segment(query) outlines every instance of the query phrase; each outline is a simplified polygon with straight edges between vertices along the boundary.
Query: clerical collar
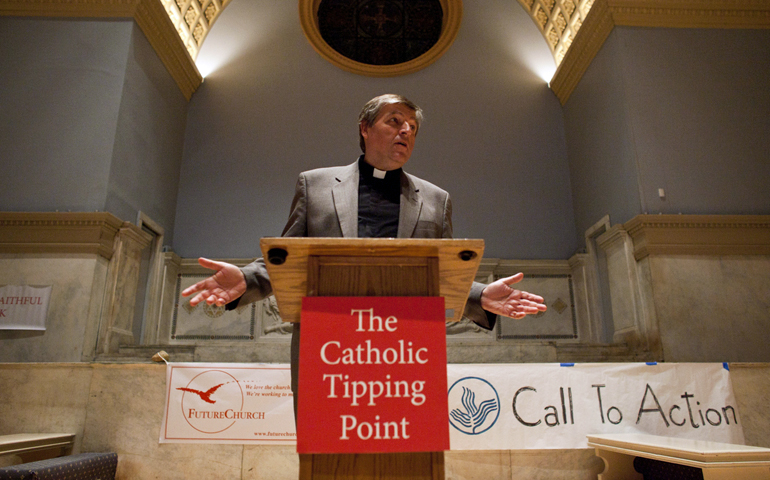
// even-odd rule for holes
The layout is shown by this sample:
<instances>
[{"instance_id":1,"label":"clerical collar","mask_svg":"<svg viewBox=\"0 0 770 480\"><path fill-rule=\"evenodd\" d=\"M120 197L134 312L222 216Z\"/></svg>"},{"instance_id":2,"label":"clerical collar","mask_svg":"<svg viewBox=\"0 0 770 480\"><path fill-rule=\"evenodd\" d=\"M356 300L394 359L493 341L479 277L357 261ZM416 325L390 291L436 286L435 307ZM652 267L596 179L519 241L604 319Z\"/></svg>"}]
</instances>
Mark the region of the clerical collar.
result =
<instances>
[{"instance_id":1,"label":"clerical collar","mask_svg":"<svg viewBox=\"0 0 770 480\"><path fill-rule=\"evenodd\" d=\"M365 179L374 178L381 180L395 181L395 179L400 179L402 168L390 171L379 170L366 162L362 154L359 159L359 170L361 178Z\"/></svg>"}]
</instances>

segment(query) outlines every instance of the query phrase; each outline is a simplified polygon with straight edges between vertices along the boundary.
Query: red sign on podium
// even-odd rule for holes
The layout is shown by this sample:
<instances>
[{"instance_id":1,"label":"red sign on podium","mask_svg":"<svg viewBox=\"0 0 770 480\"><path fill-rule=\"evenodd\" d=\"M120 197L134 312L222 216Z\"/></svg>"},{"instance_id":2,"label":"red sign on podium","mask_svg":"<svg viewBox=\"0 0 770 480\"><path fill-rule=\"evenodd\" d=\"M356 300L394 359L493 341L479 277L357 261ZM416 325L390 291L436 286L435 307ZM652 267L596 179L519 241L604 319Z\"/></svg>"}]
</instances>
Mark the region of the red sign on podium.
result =
<instances>
[{"instance_id":1,"label":"red sign on podium","mask_svg":"<svg viewBox=\"0 0 770 480\"><path fill-rule=\"evenodd\" d=\"M440 297L304 297L302 303L297 432L297 453L368 453L442 451L449 449L446 362L446 344L444 298Z\"/></svg>"}]
</instances>

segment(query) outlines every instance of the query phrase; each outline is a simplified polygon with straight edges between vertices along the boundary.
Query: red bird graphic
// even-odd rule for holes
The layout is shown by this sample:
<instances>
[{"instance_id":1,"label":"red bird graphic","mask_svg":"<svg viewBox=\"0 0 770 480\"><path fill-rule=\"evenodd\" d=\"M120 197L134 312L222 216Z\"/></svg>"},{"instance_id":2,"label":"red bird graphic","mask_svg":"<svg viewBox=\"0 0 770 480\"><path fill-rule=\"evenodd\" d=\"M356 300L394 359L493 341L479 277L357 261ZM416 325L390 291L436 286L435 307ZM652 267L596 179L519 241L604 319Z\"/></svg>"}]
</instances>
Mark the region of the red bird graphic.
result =
<instances>
[{"instance_id":1,"label":"red bird graphic","mask_svg":"<svg viewBox=\"0 0 770 480\"><path fill-rule=\"evenodd\" d=\"M211 395L224 384L220 384L213 387L205 392L193 389L182 387L177 388L177 390L193 393L199 395L202 400L208 403L215 404L216 402L215 400L211 400Z\"/></svg>"}]
</instances>

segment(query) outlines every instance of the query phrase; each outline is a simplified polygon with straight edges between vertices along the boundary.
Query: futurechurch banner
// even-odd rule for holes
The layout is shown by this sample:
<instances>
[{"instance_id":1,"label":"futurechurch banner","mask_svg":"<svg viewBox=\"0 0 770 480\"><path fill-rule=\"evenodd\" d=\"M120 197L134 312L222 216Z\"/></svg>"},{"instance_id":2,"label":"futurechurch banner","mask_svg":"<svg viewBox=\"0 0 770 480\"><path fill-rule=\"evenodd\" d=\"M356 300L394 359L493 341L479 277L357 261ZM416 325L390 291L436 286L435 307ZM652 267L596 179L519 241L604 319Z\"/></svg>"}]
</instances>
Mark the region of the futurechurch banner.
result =
<instances>
[{"instance_id":1,"label":"futurechurch banner","mask_svg":"<svg viewBox=\"0 0 770 480\"><path fill-rule=\"evenodd\" d=\"M167 367L166 388L166 406L160 436L160 443L284 444L296 444L293 411L293 399L290 387L290 370L287 364L237 364L169 363Z\"/></svg>"},{"instance_id":2,"label":"futurechurch banner","mask_svg":"<svg viewBox=\"0 0 770 480\"><path fill-rule=\"evenodd\" d=\"M744 444L743 429L732 388L727 365L719 364L483 364L449 365L447 374L450 445L451 450L587 449L586 435L600 433L641 433L738 444ZM259 444L295 444L296 438L288 365L172 363L167 367L167 401L160 442Z\"/></svg>"}]
</instances>

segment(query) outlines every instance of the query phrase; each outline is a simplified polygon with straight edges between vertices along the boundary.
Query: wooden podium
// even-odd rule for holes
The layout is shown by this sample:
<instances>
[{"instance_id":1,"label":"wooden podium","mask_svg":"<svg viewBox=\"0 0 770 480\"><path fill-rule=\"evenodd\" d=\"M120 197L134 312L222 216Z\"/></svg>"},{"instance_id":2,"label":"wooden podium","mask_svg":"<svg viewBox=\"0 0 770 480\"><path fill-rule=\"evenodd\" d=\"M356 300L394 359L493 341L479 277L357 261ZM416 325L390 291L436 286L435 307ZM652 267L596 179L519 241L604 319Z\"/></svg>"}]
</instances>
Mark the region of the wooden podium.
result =
<instances>
[{"instance_id":1,"label":"wooden podium","mask_svg":"<svg viewBox=\"0 0 770 480\"><path fill-rule=\"evenodd\" d=\"M304 238L279 237L261 239L261 247L282 319L289 322L299 322L303 296L444 296L447 322L461 320L468 294L482 257L484 246L483 240L452 239L382 239ZM439 480L444 478L444 452L420 452L416 453L353 454L300 454L300 480L386 478Z\"/></svg>"}]
</instances>

